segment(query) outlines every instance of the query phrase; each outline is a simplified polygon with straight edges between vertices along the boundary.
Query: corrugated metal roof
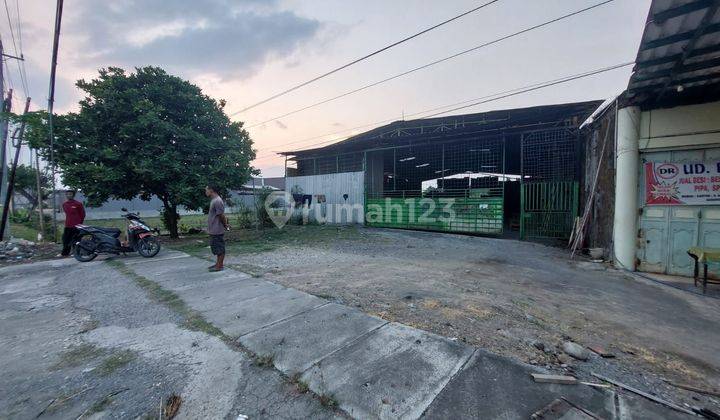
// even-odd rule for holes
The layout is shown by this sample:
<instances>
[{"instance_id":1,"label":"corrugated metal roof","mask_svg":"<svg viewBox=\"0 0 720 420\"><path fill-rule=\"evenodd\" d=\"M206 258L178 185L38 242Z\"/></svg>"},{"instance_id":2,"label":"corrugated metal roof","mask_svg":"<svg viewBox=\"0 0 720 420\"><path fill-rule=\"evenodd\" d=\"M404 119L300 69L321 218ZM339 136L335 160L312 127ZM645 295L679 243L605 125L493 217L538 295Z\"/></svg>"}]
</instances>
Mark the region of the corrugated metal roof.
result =
<instances>
[{"instance_id":1,"label":"corrugated metal roof","mask_svg":"<svg viewBox=\"0 0 720 420\"><path fill-rule=\"evenodd\" d=\"M700 95L717 94L719 90L707 91L708 86L717 87L720 83L720 0L653 0L648 16L635 64L634 72L630 79L626 96L632 102L640 104L665 100L681 100L685 97Z\"/></svg>"},{"instance_id":2,"label":"corrugated metal roof","mask_svg":"<svg viewBox=\"0 0 720 420\"><path fill-rule=\"evenodd\" d=\"M491 111L480 113L421 119L394 122L351 137L333 144L319 148L282 152L278 154L289 156L305 156L366 150L376 147L395 146L405 141L413 141L424 140L429 141L456 136L479 135L484 133L490 135L505 132L529 130L550 126L556 126L562 121L567 121L575 127L589 116L603 101L590 101Z\"/></svg>"}]
</instances>

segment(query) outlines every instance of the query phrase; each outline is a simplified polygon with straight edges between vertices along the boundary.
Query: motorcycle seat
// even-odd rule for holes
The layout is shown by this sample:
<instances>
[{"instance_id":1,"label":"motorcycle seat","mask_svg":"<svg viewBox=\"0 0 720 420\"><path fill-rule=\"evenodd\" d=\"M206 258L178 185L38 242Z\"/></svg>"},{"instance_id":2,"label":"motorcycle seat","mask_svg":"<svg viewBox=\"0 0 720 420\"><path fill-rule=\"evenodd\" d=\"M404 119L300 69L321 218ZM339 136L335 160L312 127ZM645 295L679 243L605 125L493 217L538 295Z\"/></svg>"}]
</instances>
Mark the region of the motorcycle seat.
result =
<instances>
[{"instance_id":1,"label":"motorcycle seat","mask_svg":"<svg viewBox=\"0 0 720 420\"><path fill-rule=\"evenodd\" d=\"M95 227L92 227L96 230L106 234L115 238L118 238L121 234L121 230L116 228Z\"/></svg>"}]
</instances>

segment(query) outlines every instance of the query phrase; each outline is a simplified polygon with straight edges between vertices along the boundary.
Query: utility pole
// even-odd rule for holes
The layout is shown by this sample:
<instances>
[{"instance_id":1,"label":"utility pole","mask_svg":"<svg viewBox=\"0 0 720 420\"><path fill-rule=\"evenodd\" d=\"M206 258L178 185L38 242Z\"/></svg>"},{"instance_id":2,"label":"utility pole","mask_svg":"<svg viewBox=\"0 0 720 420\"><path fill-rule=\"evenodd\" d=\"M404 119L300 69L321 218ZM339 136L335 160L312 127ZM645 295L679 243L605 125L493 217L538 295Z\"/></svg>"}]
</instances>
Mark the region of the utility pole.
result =
<instances>
[{"instance_id":1,"label":"utility pole","mask_svg":"<svg viewBox=\"0 0 720 420\"><path fill-rule=\"evenodd\" d=\"M53 242L57 242L57 214L56 179L56 164L54 154L53 110L55 90L55 83L58 51L59 47L59 39L61 24L63 4L63 0L57 0L52 56L48 102L48 118L49 136L52 191L53 234Z\"/></svg>"},{"instance_id":2,"label":"utility pole","mask_svg":"<svg viewBox=\"0 0 720 420\"><path fill-rule=\"evenodd\" d=\"M2 194L4 187L3 181L6 168L6 133L3 129L6 125L5 121L0 121L0 188L0 200L3 196ZM3 59L4 51L2 41L0 39L0 111L5 112L6 108L4 89L4 63ZM0 235L0 242L4 238Z\"/></svg>"},{"instance_id":3,"label":"utility pole","mask_svg":"<svg viewBox=\"0 0 720 420\"><path fill-rule=\"evenodd\" d=\"M5 149L6 151L6 136L0 128L0 145L2 148L0 151L0 199L2 196L3 180L6 162ZM3 47L2 40L0 40L0 111L5 112L5 105L4 82L4 62L2 58L4 53ZM1 236L0 240L2 240Z\"/></svg>"},{"instance_id":4,"label":"utility pole","mask_svg":"<svg viewBox=\"0 0 720 420\"><path fill-rule=\"evenodd\" d=\"M8 185L4 202L4 205L0 222L0 238L4 237L5 230L7 223L8 213L10 209L10 204L13 194L14 184L16 172L20 154L26 124L25 119L23 118L19 128L19 133L15 137L17 141L13 163L8 180ZM30 101L30 97L27 97L23 115L25 117L29 111Z\"/></svg>"},{"instance_id":5,"label":"utility pole","mask_svg":"<svg viewBox=\"0 0 720 420\"><path fill-rule=\"evenodd\" d=\"M37 241L43 241L45 233L45 225L43 207L43 200L42 187L40 165L39 156L36 150L35 155L36 176L37 192L37 203L39 219L40 233Z\"/></svg>"},{"instance_id":6,"label":"utility pole","mask_svg":"<svg viewBox=\"0 0 720 420\"><path fill-rule=\"evenodd\" d=\"M0 203L4 203L4 198L7 191L5 181L7 178L7 158L6 154L7 148L8 124L8 118L2 118L0 121L0 197ZM7 99L4 98L4 95L0 95L3 99L3 106L2 110L5 114L11 112L12 100L12 89L9 89ZM0 234L0 242L4 236ZM4 70L0 67L0 73ZM0 64L2 61L0 58Z\"/></svg>"}]
</instances>

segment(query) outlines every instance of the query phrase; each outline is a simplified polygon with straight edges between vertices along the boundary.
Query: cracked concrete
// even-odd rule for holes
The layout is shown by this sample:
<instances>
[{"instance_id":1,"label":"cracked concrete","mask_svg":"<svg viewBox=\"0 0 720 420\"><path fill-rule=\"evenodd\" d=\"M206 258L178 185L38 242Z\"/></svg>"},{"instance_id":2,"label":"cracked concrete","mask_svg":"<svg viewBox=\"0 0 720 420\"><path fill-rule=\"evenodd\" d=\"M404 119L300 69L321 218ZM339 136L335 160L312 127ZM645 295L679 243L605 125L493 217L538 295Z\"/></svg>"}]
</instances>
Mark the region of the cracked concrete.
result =
<instances>
[{"instance_id":1,"label":"cracked concrete","mask_svg":"<svg viewBox=\"0 0 720 420\"><path fill-rule=\"evenodd\" d=\"M0 269L0 369L3 379L0 383L0 418L20 419L29 418L134 418L157 415L161 399L176 393L183 398L179 418L236 418L241 414L254 418L336 418L343 415L325 408L312 395L301 393L277 371L256 366L247 354L211 335L181 328L183 317L163 305L152 301L134 281L101 261L83 264L70 260L58 260ZM109 370L103 368L112 356L132 351L133 357Z\"/></svg>"},{"instance_id":2,"label":"cracked concrete","mask_svg":"<svg viewBox=\"0 0 720 420\"><path fill-rule=\"evenodd\" d=\"M318 395L329 401L336 401L345 412L355 418L417 418L423 415L440 418L526 418L559 396L568 395L577 403L608 418L629 418L617 416L615 393L579 385L566 390L556 385L536 384L530 380L529 373L545 371L504 357L477 352L471 346L401 324L389 323L345 306L331 303L317 297L237 273L225 272L220 280L213 280L214 274L200 271L207 261L194 257L154 262L152 269L141 270L143 276L172 291L226 334L251 351L272 361L275 367L290 377L300 373L300 380ZM670 418L683 418L659 406L646 407L652 403L629 396L622 396L633 418L643 418L639 413L652 412ZM188 285L188 272L196 276L197 285ZM183 272L173 275L173 266L183 266ZM216 299L224 304L212 306L208 302ZM228 295L236 296L236 302L222 298ZM128 265L138 274L139 265ZM244 297L238 290L253 291ZM487 399L482 395L495 395Z\"/></svg>"},{"instance_id":3,"label":"cracked concrete","mask_svg":"<svg viewBox=\"0 0 720 420\"><path fill-rule=\"evenodd\" d=\"M525 418L561 395L570 396L575 403L609 418L683 418L655 404L625 394L616 400L614 393L578 385L570 388L531 382L529 372L543 371L504 357L480 351L468 345L398 323L389 323L351 308L231 270L220 273L207 273L205 260L167 251L156 259L120 258L127 268L179 296L188 305L224 332L222 337L183 328L186 315L150 299L137 280L100 261L84 264L63 260L0 269L0 346L0 366L4 380L0 384L0 418L48 417L53 418L104 417L133 418L156 415L161 400L175 393L183 398L179 418L237 418L241 413L251 418L338 418L347 414L359 418ZM271 356L276 369L258 366L247 352L228 341L228 337L256 354ZM134 356L110 370L102 368L115 356L130 351ZM344 412L322 407L321 402L337 403ZM304 383L321 398L305 392ZM291 384L289 375L301 382Z\"/></svg>"}]
</instances>

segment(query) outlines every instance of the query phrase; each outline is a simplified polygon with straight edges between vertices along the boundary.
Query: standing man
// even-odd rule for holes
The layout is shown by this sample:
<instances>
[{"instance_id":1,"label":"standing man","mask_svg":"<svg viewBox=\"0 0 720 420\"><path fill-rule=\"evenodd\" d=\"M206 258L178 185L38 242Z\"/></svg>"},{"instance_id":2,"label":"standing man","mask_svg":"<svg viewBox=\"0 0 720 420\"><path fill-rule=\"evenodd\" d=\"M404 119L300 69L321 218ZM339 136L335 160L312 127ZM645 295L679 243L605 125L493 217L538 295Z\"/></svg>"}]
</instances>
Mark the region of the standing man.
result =
<instances>
[{"instance_id":1,"label":"standing man","mask_svg":"<svg viewBox=\"0 0 720 420\"><path fill-rule=\"evenodd\" d=\"M75 226L84 222L85 216L85 211L83 205L79 201L75 200L76 191L68 190L65 194L67 200L63 203L62 207L65 214L65 225L62 237L63 245L61 256L65 257L70 255L72 244L77 233Z\"/></svg>"},{"instance_id":2,"label":"standing man","mask_svg":"<svg viewBox=\"0 0 720 420\"><path fill-rule=\"evenodd\" d=\"M224 267L223 266L225 254L225 248L224 233L229 230L229 226L227 218L224 212L224 203L217 191L217 187L207 186L205 191L207 196L211 198L208 214L208 232L210 236L210 245L212 254L216 256L216 264L209 267L209 271L213 272L222 271Z\"/></svg>"}]
</instances>

